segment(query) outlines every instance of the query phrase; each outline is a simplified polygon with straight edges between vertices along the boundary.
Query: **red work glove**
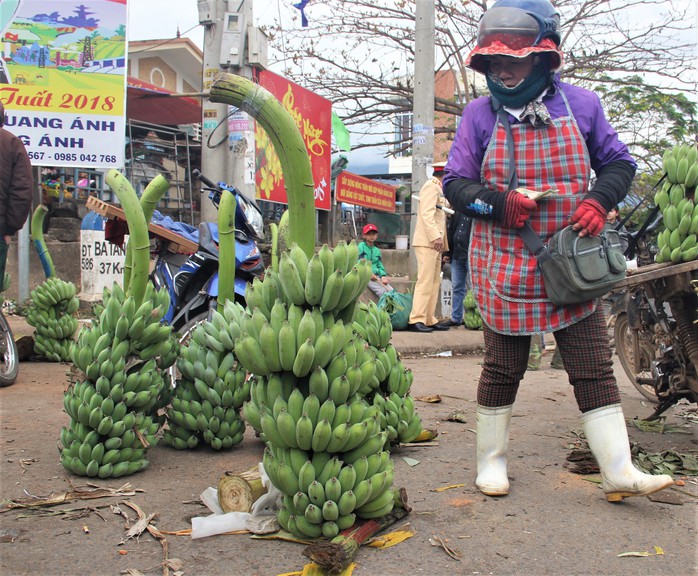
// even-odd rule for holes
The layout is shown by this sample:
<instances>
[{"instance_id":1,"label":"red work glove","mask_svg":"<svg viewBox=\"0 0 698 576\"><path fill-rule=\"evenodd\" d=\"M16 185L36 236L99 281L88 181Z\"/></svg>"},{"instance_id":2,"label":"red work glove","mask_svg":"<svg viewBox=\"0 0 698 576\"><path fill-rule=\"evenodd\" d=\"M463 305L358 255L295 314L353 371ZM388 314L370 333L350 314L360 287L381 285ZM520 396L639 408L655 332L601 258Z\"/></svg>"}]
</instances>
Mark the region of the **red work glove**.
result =
<instances>
[{"instance_id":1,"label":"red work glove","mask_svg":"<svg viewBox=\"0 0 698 576\"><path fill-rule=\"evenodd\" d=\"M584 199L570 217L570 221L573 225L573 230L578 231L581 238L588 235L597 236L606 223L607 211L597 200L591 199Z\"/></svg>"},{"instance_id":2,"label":"red work glove","mask_svg":"<svg viewBox=\"0 0 698 576\"><path fill-rule=\"evenodd\" d=\"M518 192L508 191L505 201L504 212L502 223L506 226L512 228L521 228L532 213L537 209L537 205L535 201Z\"/></svg>"}]
</instances>

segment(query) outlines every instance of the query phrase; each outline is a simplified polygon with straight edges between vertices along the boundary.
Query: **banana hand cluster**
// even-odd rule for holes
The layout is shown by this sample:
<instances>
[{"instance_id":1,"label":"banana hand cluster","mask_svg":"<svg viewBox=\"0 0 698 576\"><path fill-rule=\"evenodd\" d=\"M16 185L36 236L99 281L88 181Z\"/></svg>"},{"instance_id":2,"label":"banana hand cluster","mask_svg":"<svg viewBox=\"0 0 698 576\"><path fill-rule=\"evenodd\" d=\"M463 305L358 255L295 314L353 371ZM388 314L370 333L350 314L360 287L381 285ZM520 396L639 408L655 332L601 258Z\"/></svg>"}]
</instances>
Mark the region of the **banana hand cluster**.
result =
<instances>
[{"instance_id":1,"label":"banana hand cluster","mask_svg":"<svg viewBox=\"0 0 698 576\"><path fill-rule=\"evenodd\" d=\"M366 259L358 260L358 246L355 241L348 244L342 241L332 250L325 244L310 260L299 246L294 243L289 251L281 253L278 272L272 269L267 271L263 280L256 279L248 288L246 294L247 305L249 310L259 309L269 321L273 306L279 299L289 310L292 304L301 307L317 307L322 312L331 312L335 319L340 319L349 325L353 320L356 301L368 284L371 274L371 265Z\"/></svg>"},{"instance_id":2,"label":"banana hand cluster","mask_svg":"<svg viewBox=\"0 0 698 576\"><path fill-rule=\"evenodd\" d=\"M655 195L654 201L662 213L665 228L658 235L657 240L659 251L656 258L656 262L672 262L691 261L698 258L698 205L695 201L695 188L698 181L698 148L694 145L684 144L668 149L663 156L663 166L667 179L663 186Z\"/></svg>"},{"instance_id":3,"label":"banana hand cluster","mask_svg":"<svg viewBox=\"0 0 698 576\"><path fill-rule=\"evenodd\" d=\"M202 440L216 450L227 449L239 444L243 438L245 425L239 414L243 402L249 398L251 381L247 377L245 369L238 363L233 352L233 336L230 329L238 325L228 322L223 314L213 311L211 321L203 322L193 330L189 343L182 347L177 364L182 376L178 383L166 413L168 425L163 437L165 443L177 449L193 449ZM228 302L227 307L241 310L240 305Z\"/></svg>"},{"instance_id":4,"label":"banana hand cluster","mask_svg":"<svg viewBox=\"0 0 698 576\"><path fill-rule=\"evenodd\" d=\"M64 408L72 423L61 431L61 461L66 469L76 474L106 478L131 474L147 467L146 449L157 442L156 434L165 419L157 413L170 402L170 379L163 370L173 363L179 352L179 344L171 332L171 327L159 324L170 302L166 290L156 291L149 283L142 306L136 308L134 298L126 295L116 282L113 289L105 293L99 316L92 325L83 327L71 352L71 360L88 378L72 385L64 394Z\"/></svg>"},{"instance_id":5,"label":"banana hand cluster","mask_svg":"<svg viewBox=\"0 0 698 576\"><path fill-rule=\"evenodd\" d=\"M372 301L367 304L359 304L353 326L354 330L370 345L378 349L385 349L390 343L392 335L392 325L389 314L383 309L378 308L375 302Z\"/></svg>"},{"instance_id":6,"label":"banana hand cluster","mask_svg":"<svg viewBox=\"0 0 698 576\"><path fill-rule=\"evenodd\" d=\"M64 395L64 409L71 418L71 424L61 430L61 462L66 469L77 475L104 478L117 477L135 473L146 468L149 463L145 456L146 448L158 442L155 436L161 424L146 414L147 407L154 404L154 387L151 383L154 361L148 374L133 373L133 381L147 380L148 384L140 392L123 393L117 384L110 388L111 383L105 378L101 378L96 384L86 381L74 383Z\"/></svg>"},{"instance_id":7,"label":"banana hand cluster","mask_svg":"<svg viewBox=\"0 0 698 576\"><path fill-rule=\"evenodd\" d=\"M284 494L282 507L277 515L280 525L286 530L301 537L322 537L333 538L341 530L351 527L357 518L377 518L391 512L394 502L393 485L394 471L389 452L382 451L356 457L352 460L325 452L310 452L295 448L277 448L269 446L265 449L263 461L265 470L273 484Z\"/></svg>"},{"instance_id":8,"label":"banana hand cluster","mask_svg":"<svg viewBox=\"0 0 698 576\"><path fill-rule=\"evenodd\" d=\"M367 304L359 303L354 326L355 331L366 339L375 358L376 374L369 386L359 390L372 406L378 408L381 428L387 435L388 441L392 443L409 442L418 436L422 429L421 420L414 410L414 401L409 394L413 379L413 373L404 366L395 347L389 343L392 332L392 327L388 313L377 307L375 303L371 302Z\"/></svg>"},{"instance_id":9,"label":"banana hand cluster","mask_svg":"<svg viewBox=\"0 0 698 576\"><path fill-rule=\"evenodd\" d=\"M53 276L48 278L31 292L32 304L27 313L27 322L36 329L34 336L34 350L36 354L51 361L60 362L69 360L73 337L78 327L78 320L74 315L79 307L79 301L76 295L76 286L71 282L66 282Z\"/></svg>"},{"instance_id":10,"label":"banana hand cluster","mask_svg":"<svg viewBox=\"0 0 698 576\"><path fill-rule=\"evenodd\" d=\"M402 397L394 392L385 397L380 394L374 395L374 405L379 407L381 416L381 424L383 428L387 433L390 441L399 442L410 442L416 438L422 430L421 420L414 408L414 400L409 394Z\"/></svg>"}]
</instances>

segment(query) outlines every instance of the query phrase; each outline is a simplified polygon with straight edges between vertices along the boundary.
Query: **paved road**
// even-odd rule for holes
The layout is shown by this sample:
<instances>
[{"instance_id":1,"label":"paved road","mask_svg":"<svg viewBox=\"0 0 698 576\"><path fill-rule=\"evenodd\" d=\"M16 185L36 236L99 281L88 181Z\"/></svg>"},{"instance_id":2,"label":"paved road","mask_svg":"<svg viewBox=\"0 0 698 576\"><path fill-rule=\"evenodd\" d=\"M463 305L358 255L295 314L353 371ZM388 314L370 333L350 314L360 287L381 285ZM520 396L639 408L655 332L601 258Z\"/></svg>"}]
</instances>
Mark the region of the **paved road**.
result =
<instances>
[{"instance_id":1,"label":"paved road","mask_svg":"<svg viewBox=\"0 0 698 576\"><path fill-rule=\"evenodd\" d=\"M681 490L670 490L674 505L637 497L618 504L607 503L596 484L564 467L566 455L579 441L578 414L564 372L549 370L528 373L522 384L512 423L510 454L511 495L500 499L485 498L474 488L474 419L475 391L481 355L475 354L444 357L408 356L403 360L415 373L413 395L441 394L441 403L416 403L426 427L439 430L436 446L399 447L393 451L397 485L405 487L414 510L407 519L416 536L387 550L361 549L357 558L356 576L426 574L622 575L641 574L673 576L696 573L696 508L698 485L691 479ZM159 444L149 452L150 469L124 479L94 481L97 486L119 487L125 481L140 491L132 497L72 502L52 510L75 509L71 514L21 517L21 510L0 514L0 567L3 574L98 575L137 570L147 574L161 574L162 546L149 535L121 544L128 523L107 506L128 498L149 514L157 514L154 522L160 530L171 532L190 527L190 518L208 513L197 501L204 488L215 486L223 472L244 470L260 461L262 444L249 430L241 446L221 454L210 450L176 451ZM65 472L58 461L57 446L60 428L68 422L61 408L67 365L30 362L21 364L17 384L0 390L0 499L65 492L86 482ZM168 557L181 560L184 575L273 575L301 569L305 563L300 544L253 540L248 535L218 536L194 541L186 536L167 535ZM696 450L693 434L657 434L630 428L631 439L652 452L673 449L684 454ZM395 334L395 343L440 338L433 349L455 349L454 343L477 335L455 330L437 335ZM627 417L646 417L652 410L621 375L623 402ZM681 406L670 411L668 422L693 428L683 416L693 408ZM457 561L429 541L437 535L461 556ZM448 415L457 410L465 413L467 423L448 421ZM626 552L648 552L648 557L618 557ZM435 489L463 484L439 493ZM404 456L420 462L410 466ZM665 553L657 556L655 545Z\"/></svg>"}]
</instances>

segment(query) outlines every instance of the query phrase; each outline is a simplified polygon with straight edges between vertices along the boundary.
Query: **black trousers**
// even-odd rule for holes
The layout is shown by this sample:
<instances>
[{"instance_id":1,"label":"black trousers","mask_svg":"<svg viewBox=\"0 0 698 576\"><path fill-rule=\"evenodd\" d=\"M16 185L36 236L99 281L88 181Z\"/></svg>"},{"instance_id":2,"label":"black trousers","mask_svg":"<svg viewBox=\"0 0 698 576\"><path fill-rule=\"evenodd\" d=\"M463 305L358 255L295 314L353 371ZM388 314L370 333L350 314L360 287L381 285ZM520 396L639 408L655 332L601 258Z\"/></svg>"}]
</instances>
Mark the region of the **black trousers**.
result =
<instances>
[{"instance_id":1,"label":"black trousers","mask_svg":"<svg viewBox=\"0 0 698 576\"><path fill-rule=\"evenodd\" d=\"M589 316L574 324L553 333L580 411L585 412L604 406L620 403L620 396L613 370L612 355L604 313L601 306L597 306L596 310ZM515 336L496 333L484 325L485 356L477 392L477 404L488 407L501 407L513 404L521 381L527 368L531 335Z\"/></svg>"}]
</instances>

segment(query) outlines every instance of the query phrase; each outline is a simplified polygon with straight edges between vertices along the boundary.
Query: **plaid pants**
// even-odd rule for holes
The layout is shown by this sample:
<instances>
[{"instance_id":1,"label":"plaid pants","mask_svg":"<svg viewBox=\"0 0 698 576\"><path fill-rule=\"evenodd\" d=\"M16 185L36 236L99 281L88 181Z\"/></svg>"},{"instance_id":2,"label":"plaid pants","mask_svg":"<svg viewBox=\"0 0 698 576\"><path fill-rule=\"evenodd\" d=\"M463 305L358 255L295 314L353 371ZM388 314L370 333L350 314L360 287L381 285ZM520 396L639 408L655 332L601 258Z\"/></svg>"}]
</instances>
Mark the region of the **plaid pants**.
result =
<instances>
[{"instance_id":1,"label":"plaid pants","mask_svg":"<svg viewBox=\"0 0 698 576\"><path fill-rule=\"evenodd\" d=\"M598 305L596 310L589 316L574 324L553 333L580 411L585 412L604 406L620 403L620 395L613 371L612 354L603 309ZM484 325L485 356L477 392L477 401L479 405L490 407L508 406L514 403L520 382L527 368L531 336L514 336L497 333Z\"/></svg>"}]
</instances>

